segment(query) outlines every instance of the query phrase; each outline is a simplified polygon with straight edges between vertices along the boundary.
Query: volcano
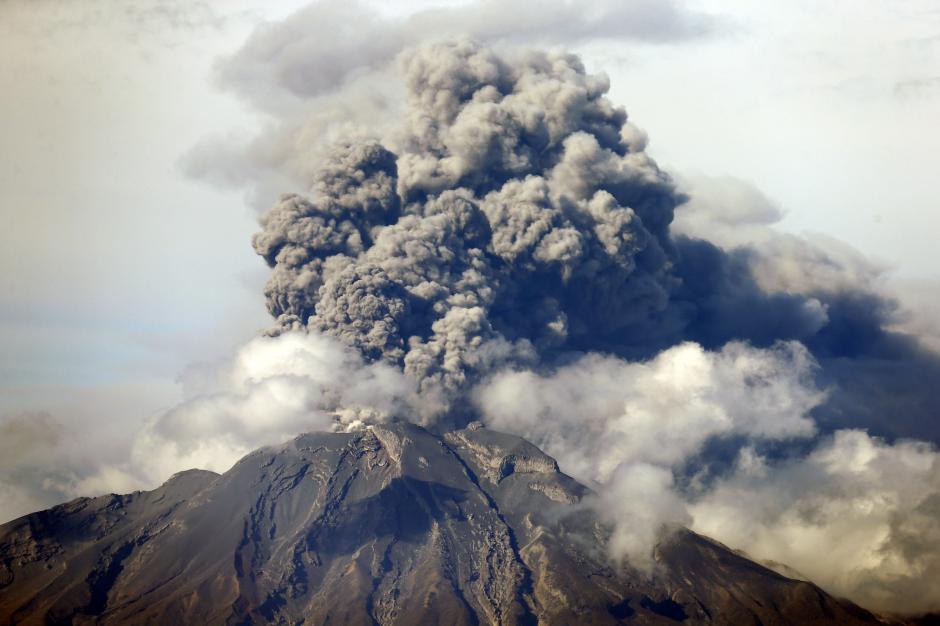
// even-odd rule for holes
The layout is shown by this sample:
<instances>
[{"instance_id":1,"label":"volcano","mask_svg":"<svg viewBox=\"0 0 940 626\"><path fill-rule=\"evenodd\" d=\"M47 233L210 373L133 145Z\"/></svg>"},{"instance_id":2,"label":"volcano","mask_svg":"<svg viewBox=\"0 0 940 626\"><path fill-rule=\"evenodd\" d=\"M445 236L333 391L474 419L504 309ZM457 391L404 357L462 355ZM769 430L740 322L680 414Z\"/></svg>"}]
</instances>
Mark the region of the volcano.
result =
<instances>
[{"instance_id":1,"label":"volcano","mask_svg":"<svg viewBox=\"0 0 940 626\"><path fill-rule=\"evenodd\" d=\"M655 549L650 565L611 560L605 547L610 531L586 503L593 491L561 472L556 461L525 440L475 425L440 435L411 424L395 423L348 433L315 432L248 454L223 475L197 469L179 473L153 491L79 499L0 525L0 621L11 624L670 624L880 624L874 616L852 604L832 597L811 583L787 578L710 539L683 528L670 529Z\"/></svg>"}]
</instances>

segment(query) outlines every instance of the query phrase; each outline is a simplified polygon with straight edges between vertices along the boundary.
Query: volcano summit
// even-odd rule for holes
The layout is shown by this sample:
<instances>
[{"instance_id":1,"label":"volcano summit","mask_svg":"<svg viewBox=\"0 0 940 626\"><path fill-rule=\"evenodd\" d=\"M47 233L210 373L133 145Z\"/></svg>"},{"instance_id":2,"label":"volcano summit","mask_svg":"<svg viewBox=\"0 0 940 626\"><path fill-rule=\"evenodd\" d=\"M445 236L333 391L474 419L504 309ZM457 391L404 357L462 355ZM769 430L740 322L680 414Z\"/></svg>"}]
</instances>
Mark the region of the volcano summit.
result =
<instances>
[{"instance_id":1,"label":"volcano summit","mask_svg":"<svg viewBox=\"0 0 940 626\"><path fill-rule=\"evenodd\" d=\"M655 562L645 571L610 561L603 547L608 529L581 503L592 491L559 471L556 462L525 440L474 426L438 437L417 426L396 423L351 434L313 433L249 454L223 475L197 470L179 473L155 491L80 499L0 526L0 615L10 624L98 623L103 624L619 624L874 624L880 622L854 605L834 599L810 583L788 579L707 538L681 528L672 529L655 549Z\"/></svg>"}]
</instances>

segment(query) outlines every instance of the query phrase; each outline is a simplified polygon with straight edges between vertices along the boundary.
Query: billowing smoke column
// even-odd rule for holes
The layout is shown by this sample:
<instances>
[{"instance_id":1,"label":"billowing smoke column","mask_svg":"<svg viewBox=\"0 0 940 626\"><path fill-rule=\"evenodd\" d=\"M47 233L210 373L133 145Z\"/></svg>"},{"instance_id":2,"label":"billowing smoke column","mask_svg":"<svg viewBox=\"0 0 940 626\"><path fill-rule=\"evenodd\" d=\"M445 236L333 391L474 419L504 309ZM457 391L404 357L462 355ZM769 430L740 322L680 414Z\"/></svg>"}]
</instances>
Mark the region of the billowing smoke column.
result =
<instances>
[{"instance_id":1,"label":"billowing smoke column","mask_svg":"<svg viewBox=\"0 0 940 626\"><path fill-rule=\"evenodd\" d=\"M280 329L307 328L327 333L360 350L369 359L395 363L427 390L453 397L493 368L507 363L530 364L573 350L625 351L665 309L676 280L671 271L675 255L668 232L674 208L683 201L669 179L644 152L645 140L623 112L606 98L607 77L588 75L577 56L534 52L512 63L470 42L422 47L407 60L408 114L398 156L376 143L340 145L312 184L312 200L289 194L261 218L263 229L252 243L274 270L266 288L268 306Z\"/></svg>"}]
</instances>

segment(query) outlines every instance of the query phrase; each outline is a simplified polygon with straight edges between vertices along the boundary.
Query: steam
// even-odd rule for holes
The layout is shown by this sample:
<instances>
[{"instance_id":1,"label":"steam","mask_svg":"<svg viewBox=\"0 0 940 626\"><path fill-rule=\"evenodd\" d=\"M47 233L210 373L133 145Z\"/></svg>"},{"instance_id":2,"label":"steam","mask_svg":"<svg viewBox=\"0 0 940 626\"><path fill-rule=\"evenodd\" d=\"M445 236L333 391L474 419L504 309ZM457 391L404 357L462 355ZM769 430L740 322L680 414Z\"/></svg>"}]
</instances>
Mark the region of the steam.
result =
<instances>
[{"instance_id":1,"label":"steam","mask_svg":"<svg viewBox=\"0 0 940 626\"><path fill-rule=\"evenodd\" d=\"M836 595L852 598L867 607L909 613L935 611L940 604L935 581L940 573L940 552L937 548L940 527L940 454L929 443L905 440L891 444L859 430L841 430L823 439L807 457L774 462L748 448L742 450L736 469L689 507L696 530L718 537L758 558L787 564Z\"/></svg>"},{"instance_id":2,"label":"steam","mask_svg":"<svg viewBox=\"0 0 940 626\"><path fill-rule=\"evenodd\" d=\"M671 468L695 456L713 437L741 436L757 440L785 440L815 435L815 424L808 414L824 400L824 394L814 387L811 376L814 363L804 347L795 342L781 344L769 350L759 350L740 343L729 343L719 352L706 352L698 344L686 343L669 349L647 362L633 362L591 354L544 377L529 371L514 371L498 374L477 389L476 397L487 423L496 429L519 433L557 458L562 467L579 478L601 483L608 482L622 462L651 464Z\"/></svg>"},{"instance_id":3,"label":"steam","mask_svg":"<svg viewBox=\"0 0 940 626\"><path fill-rule=\"evenodd\" d=\"M810 382L814 362L805 349L796 342L780 344L769 350L758 350L739 343L729 343L719 353L709 352L690 342L669 349L647 362L632 362L591 354L546 376L528 370L499 373L478 388L475 397L486 422L493 428L522 435L555 457L566 472L599 488L600 499L596 504L615 529L611 550L637 564L650 560L650 551L664 526L693 523L674 482L674 471L697 456L711 439L736 437L751 441L774 441L811 437L816 428L808 413L825 398Z\"/></svg>"},{"instance_id":4,"label":"steam","mask_svg":"<svg viewBox=\"0 0 940 626\"><path fill-rule=\"evenodd\" d=\"M667 349L648 362L631 362L591 354L546 376L529 371L500 372L478 388L475 396L487 423L494 428L523 435L557 458L562 469L599 490L592 504L612 526L611 553L641 566L650 564L650 549L668 528L680 524L729 544L768 564L785 564L833 593L854 599L869 608L903 612L934 611L940 602L933 580L940 571L940 553L934 541L940 532L940 453L929 443L911 440L890 444L861 430L839 430L812 443L809 454L774 458L775 445L812 442L818 426L810 414L827 399L812 379L817 363L802 345L791 341L763 350L732 342L714 353L692 343ZM715 466L701 461L715 442L738 450L731 467L714 477Z\"/></svg>"},{"instance_id":5,"label":"steam","mask_svg":"<svg viewBox=\"0 0 940 626\"><path fill-rule=\"evenodd\" d=\"M259 337L240 348L232 358L222 362L191 369L182 378L186 398L178 406L152 420L137 439L133 453L135 468L154 480L160 481L182 469L196 467L224 472L243 456L260 446L277 444L302 432L313 430L345 430L359 428L366 423L379 423L400 415L410 415L420 422L421 412L429 406L429 399L418 402L414 381L384 363L365 363L361 355L329 337L318 334L287 333L275 338Z\"/></svg>"}]
</instances>

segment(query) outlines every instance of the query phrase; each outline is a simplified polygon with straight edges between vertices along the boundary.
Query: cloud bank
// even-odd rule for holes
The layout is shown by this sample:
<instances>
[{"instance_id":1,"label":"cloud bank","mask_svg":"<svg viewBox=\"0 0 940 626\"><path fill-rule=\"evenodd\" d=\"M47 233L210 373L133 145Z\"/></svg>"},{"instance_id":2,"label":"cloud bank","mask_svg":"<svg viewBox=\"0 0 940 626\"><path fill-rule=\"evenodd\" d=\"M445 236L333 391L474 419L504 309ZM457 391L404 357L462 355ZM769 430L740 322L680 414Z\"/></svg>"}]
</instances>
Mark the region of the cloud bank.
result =
<instances>
[{"instance_id":1,"label":"cloud bank","mask_svg":"<svg viewBox=\"0 0 940 626\"><path fill-rule=\"evenodd\" d=\"M940 552L937 548L940 530L940 456L934 446L920 441L900 441L890 444L861 430L844 429L822 439L806 457L773 462L745 447L735 469L689 506L696 530L716 536L758 558L789 565L826 589L872 608L905 612L935 611L940 604L936 582L940 569Z\"/></svg>"}]
</instances>

